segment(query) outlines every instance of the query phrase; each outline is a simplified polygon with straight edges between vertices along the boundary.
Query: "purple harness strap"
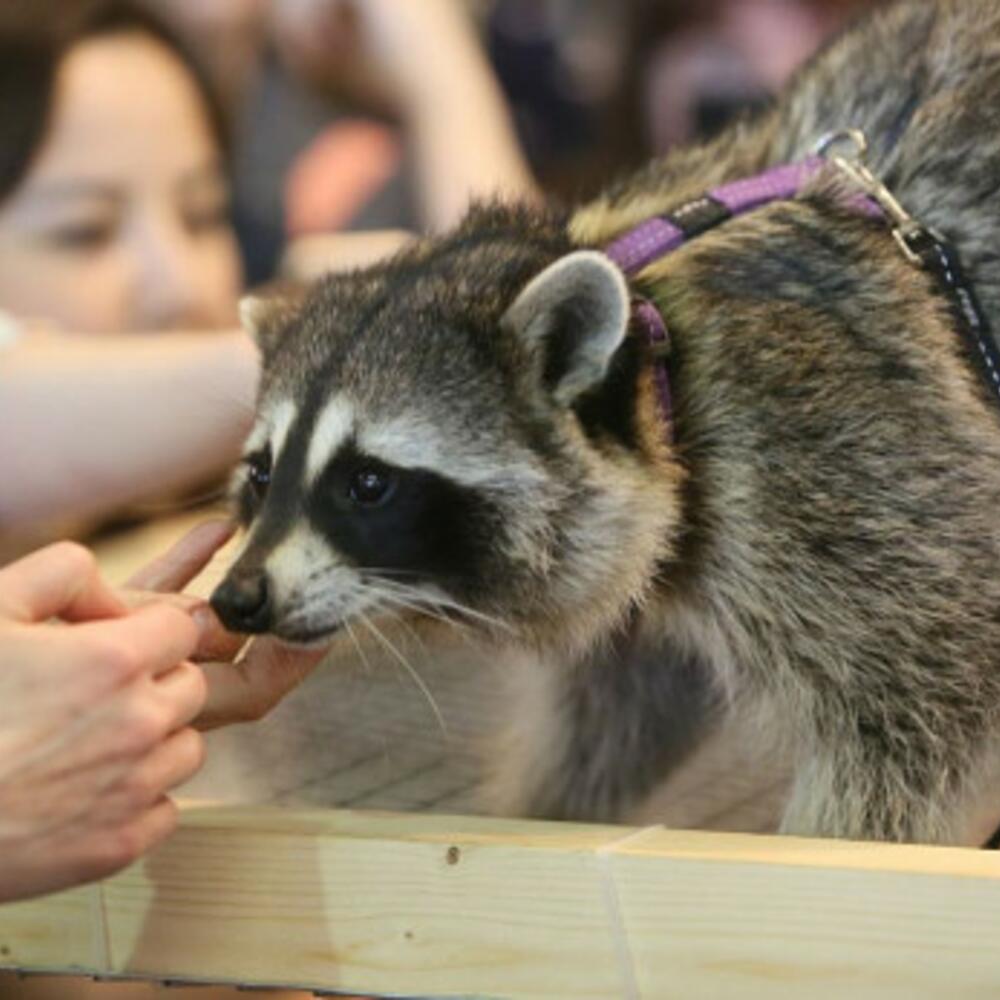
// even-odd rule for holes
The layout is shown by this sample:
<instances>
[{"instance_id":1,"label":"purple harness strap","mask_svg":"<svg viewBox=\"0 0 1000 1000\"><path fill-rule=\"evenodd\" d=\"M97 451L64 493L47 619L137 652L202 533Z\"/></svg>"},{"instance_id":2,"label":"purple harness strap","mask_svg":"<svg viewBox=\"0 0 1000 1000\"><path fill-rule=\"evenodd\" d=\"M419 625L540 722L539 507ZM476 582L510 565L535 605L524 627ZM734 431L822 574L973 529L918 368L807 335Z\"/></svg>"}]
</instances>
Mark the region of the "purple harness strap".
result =
<instances>
[{"instance_id":1,"label":"purple harness strap","mask_svg":"<svg viewBox=\"0 0 1000 1000\"><path fill-rule=\"evenodd\" d=\"M793 198L829 162L821 156L813 155L798 162L776 166L758 175L724 184L670 212L646 220L608 245L604 252L628 277L633 276L654 261L672 252L701 233L723 222L775 201ZM647 299L636 297L633 304L632 321L644 334L656 357L655 378L668 441L672 440L672 402L666 361L670 345L669 334L658 309ZM882 214L878 204L861 194L849 202L865 214Z\"/></svg>"},{"instance_id":2,"label":"purple harness strap","mask_svg":"<svg viewBox=\"0 0 1000 1000\"><path fill-rule=\"evenodd\" d=\"M673 405L667 363L670 347L669 334L659 311L653 303L646 298L636 297L632 307L632 321L643 332L656 360L653 371L654 382L656 387L666 436L668 443L673 441L672 422Z\"/></svg>"},{"instance_id":3,"label":"purple harness strap","mask_svg":"<svg viewBox=\"0 0 1000 1000\"><path fill-rule=\"evenodd\" d=\"M682 228L685 218L698 212L710 199L724 210L717 222L740 215L773 201L793 198L827 161L817 155L796 163L781 165L753 177L741 179L712 189L707 194L667 214L648 219L611 243L604 252L628 275L632 275L654 261L678 248L693 235L690 229Z\"/></svg>"}]
</instances>

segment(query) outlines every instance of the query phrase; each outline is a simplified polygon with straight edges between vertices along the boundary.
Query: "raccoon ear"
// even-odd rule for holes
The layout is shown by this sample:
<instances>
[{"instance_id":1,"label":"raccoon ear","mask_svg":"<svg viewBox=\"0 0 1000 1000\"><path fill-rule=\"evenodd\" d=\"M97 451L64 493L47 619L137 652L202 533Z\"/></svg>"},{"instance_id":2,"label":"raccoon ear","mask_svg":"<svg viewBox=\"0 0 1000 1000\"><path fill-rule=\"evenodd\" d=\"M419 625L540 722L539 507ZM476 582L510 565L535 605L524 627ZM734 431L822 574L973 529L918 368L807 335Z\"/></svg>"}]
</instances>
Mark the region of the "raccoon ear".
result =
<instances>
[{"instance_id":1,"label":"raccoon ear","mask_svg":"<svg viewBox=\"0 0 1000 1000\"><path fill-rule=\"evenodd\" d=\"M238 303L238 309L241 325L253 338L262 354L267 357L271 352L283 333L298 313L301 302L301 295L265 294L260 293L243 296Z\"/></svg>"},{"instance_id":2,"label":"raccoon ear","mask_svg":"<svg viewBox=\"0 0 1000 1000\"><path fill-rule=\"evenodd\" d=\"M542 347L544 360L543 378L559 402L568 405L604 378L611 359L627 332L630 308L630 294L623 274L605 255L597 251L581 250L562 257L531 280L506 312L503 323L523 338Z\"/></svg>"}]
</instances>

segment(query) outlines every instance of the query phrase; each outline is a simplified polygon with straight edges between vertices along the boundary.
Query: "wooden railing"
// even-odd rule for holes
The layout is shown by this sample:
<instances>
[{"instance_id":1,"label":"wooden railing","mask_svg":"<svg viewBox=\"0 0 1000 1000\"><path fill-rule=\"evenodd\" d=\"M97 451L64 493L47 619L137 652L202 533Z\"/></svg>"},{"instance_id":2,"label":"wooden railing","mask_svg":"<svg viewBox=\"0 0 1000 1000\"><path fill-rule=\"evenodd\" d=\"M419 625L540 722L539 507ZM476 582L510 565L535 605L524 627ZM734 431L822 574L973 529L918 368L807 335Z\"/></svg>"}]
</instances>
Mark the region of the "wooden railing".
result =
<instances>
[{"instance_id":1,"label":"wooden railing","mask_svg":"<svg viewBox=\"0 0 1000 1000\"><path fill-rule=\"evenodd\" d=\"M776 998L795 1000L1000 996L1000 855L981 851L706 833L434 816L187 806L177 835L149 857L106 882L29 902L0 907L0 966L24 970L422 997Z\"/></svg>"}]
</instances>

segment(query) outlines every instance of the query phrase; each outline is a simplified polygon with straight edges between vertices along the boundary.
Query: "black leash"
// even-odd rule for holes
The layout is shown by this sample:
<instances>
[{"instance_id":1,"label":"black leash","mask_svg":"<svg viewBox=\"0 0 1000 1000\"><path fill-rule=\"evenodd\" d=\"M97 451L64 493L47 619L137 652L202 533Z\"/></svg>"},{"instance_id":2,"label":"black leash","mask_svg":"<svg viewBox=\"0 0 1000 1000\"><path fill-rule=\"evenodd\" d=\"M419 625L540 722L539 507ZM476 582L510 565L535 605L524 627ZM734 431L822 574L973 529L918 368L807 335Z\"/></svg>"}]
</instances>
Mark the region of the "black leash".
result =
<instances>
[{"instance_id":1,"label":"black leash","mask_svg":"<svg viewBox=\"0 0 1000 1000\"><path fill-rule=\"evenodd\" d=\"M869 199L875 202L892 227L892 234L908 262L930 273L948 300L960 336L991 397L1000 405L1000 353L973 288L961 263L957 249L939 232L921 223L908 212L883 182L866 164L867 141L861 130L844 129L825 136L817 143L816 152L838 167ZM836 152L845 145L851 148L846 155Z\"/></svg>"},{"instance_id":2,"label":"black leash","mask_svg":"<svg viewBox=\"0 0 1000 1000\"><path fill-rule=\"evenodd\" d=\"M958 330L972 359L992 398L1000 404L1000 354L978 299L962 265L956 248L940 234L916 223L905 231L898 231L897 239L911 260L935 276L950 301Z\"/></svg>"}]
</instances>

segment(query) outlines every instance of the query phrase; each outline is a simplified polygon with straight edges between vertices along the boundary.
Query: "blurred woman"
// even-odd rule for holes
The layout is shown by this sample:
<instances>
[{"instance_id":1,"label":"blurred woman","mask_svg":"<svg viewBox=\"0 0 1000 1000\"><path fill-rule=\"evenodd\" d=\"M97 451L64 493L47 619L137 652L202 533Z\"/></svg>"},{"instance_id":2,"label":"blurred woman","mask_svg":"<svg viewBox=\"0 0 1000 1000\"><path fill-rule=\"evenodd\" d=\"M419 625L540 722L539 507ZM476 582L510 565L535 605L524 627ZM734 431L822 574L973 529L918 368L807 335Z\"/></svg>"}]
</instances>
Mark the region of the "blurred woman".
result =
<instances>
[{"instance_id":1,"label":"blurred woman","mask_svg":"<svg viewBox=\"0 0 1000 1000\"><path fill-rule=\"evenodd\" d=\"M7 320L0 364L0 456L8 486L0 492L0 541L10 552L68 520L87 523L137 500L189 487L226 466L236 457L252 405L257 362L250 340L234 328L242 272L227 208L225 129L211 92L183 47L155 17L127 0L40 0L4 7L0 21L0 308L19 321ZM133 336L170 330L170 337ZM204 330L226 331L206 338Z\"/></svg>"},{"instance_id":2,"label":"blurred woman","mask_svg":"<svg viewBox=\"0 0 1000 1000\"><path fill-rule=\"evenodd\" d=\"M234 460L252 408L256 357L245 335L233 330L241 273L228 207L225 131L216 101L184 46L158 18L133 0L38 0L0 10L0 299L0 308L19 318L28 335L0 337L0 460L13 487L0 492L0 544L46 535L66 518L90 522L133 502L197 484ZM500 189L521 197L533 190L491 77L460 10L447 3L387 4L381 0L359 0L356 44L375 73L403 95L431 225L455 222L471 195ZM335 171L322 172L331 189L341 182ZM170 330L168 338L132 335Z\"/></svg>"},{"instance_id":3,"label":"blurred woman","mask_svg":"<svg viewBox=\"0 0 1000 1000\"><path fill-rule=\"evenodd\" d=\"M123 0L56 2L20 4L0 17L0 119L5 123L0 150L0 302L9 311L84 333L233 326L241 276L239 258L228 215L224 127L213 96L178 41L153 17Z\"/></svg>"}]
</instances>

